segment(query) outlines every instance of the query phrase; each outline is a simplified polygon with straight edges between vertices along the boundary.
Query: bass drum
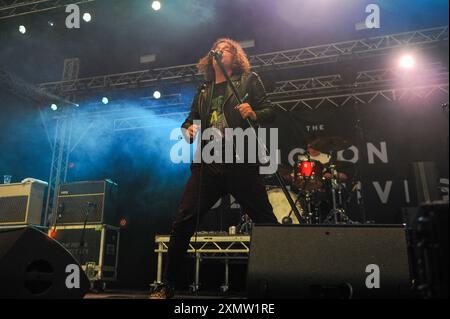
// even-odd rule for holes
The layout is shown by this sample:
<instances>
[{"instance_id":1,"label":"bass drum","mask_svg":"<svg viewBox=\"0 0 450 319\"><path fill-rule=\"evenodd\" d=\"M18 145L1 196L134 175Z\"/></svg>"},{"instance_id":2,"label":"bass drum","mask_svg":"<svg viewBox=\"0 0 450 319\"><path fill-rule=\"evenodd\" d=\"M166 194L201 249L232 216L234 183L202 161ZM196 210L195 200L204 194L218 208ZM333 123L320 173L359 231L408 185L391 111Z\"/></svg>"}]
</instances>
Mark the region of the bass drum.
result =
<instances>
[{"instance_id":1,"label":"bass drum","mask_svg":"<svg viewBox=\"0 0 450 319\"><path fill-rule=\"evenodd\" d=\"M276 187L268 190L267 192L269 201L273 207L273 211L279 223L283 225L283 219L288 216L292 209L283 191L280 187ZM298 220L293 211L290 216L293 224L299 224ZM300 203L295 204L303 218L304 217L304 213ZM296 194L290 190L289 193L294 203L296 199Z\"/></svg>"}]
</instances>

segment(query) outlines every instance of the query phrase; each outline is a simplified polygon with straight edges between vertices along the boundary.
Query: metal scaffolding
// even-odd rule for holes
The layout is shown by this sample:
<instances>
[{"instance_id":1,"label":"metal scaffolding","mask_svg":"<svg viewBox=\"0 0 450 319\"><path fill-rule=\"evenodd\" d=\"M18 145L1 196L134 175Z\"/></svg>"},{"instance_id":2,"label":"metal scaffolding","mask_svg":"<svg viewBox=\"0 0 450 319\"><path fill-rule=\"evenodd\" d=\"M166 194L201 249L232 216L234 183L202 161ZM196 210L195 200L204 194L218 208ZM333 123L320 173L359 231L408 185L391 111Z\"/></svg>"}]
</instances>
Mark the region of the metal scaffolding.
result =
<instances>
[{"instance_id":1,"label":"metal scaffolding","mask_svg":"<svg viewBox=\"0 0 450 319\"><path fill-rule=\"evenodd\" d=\"M279 95L285 96L297 93L311 93L317 91L321 94L325 91L332 89L337 89L341 90L347 86L356 86L359 88L381 86L391 86L397 82L407 79L408 75L404 71L397 68L386 68L382 69L374 69L355 72L354 78L350 80L346 79L339 73L321 76L315 76L298 79L292 79L284 81L279 81L275 82L275 87L273 91L268 94L272 97ZM449 77L447 68L440 63L432 63L421 68L421 76L419 80L426 83L433 82L437 80L444 80Z\"/></svg>"},{"instance_id":2,"label":"metal scaffolding","mask_svg":"<svg viewBox=\"0 0 450 319\"><path fill-rule=\"evenodd\" d=\"M41 0L0 0L0 20L34 13L47 11L65 7L70 4L81 4L96 1L94 0Z\"/></svg>"},{"instance_id":3,"label":"metal scaffolding","mask_svg":"<svg viewBox=\"0 0 450 319\"><path fill-rule=\"evenodd\" d=\"M225 292L229 287L229 262L232 260L244 260L248 259L250 243L250 235L244 235L210 234L204 235L199 233L197 238L193 236L190 241L187 253L193 256L195 261L195 277L193 285L191 286L193 290L198 290L200 283L200 264L203 259L210 259L223 260L225 265L224 282L221 288ZM167 253L170 235L155 235L155 243L158 247L153 251L158 254L156 279L154 283L156 285L161 284L162 280L163 266L163 254Z\"/></svg>"},{"instance_id":4,"label":"metal scaffolding","mask_svg":"<svg viewBox=\"0 0 450 319\"><path fill-rule=\"evenodd\" d=\"M353 100L363 104L372 102L375 98L380 97L390 101L405 99L411 97L426 97L439 92L448 94L448 88L449 70L440 63L432 63L420 69L420 77L409 78L409 74L401 70L393 68L366 70L355 73L355 77L349 82L344 80L341 74L335 74L326 76L303 78L277 82L274 90L268 94L275 106L284 111L292 111L299 107L305 107L309 109L316 109L325 105L342 106Z\"/></svg>"},{"instance_id":5,"label":"metal scaffolding","mask_svg":"<svg viewBox=\"0 0 450 319\"><path fill-rule=\"evenodd\" d=\"M387 54L397 49L407 47L423 48L432 46L448 40L448 26L433 28L356 40L282 51L254 55L249 57L252 68L256 71L310 66L325 63L338 62L342 57L361 58L373 57ZM182 65L131 72L89 77L68 81L42 83L40 87L50 92L65 94L73 92L103 89L131 88L151 86L161 81L182 82L200 80L201 76L198 72L195 64Z\"/></svg>"},{"instance_id":6,"label":"metal scaffolding","mask_svg":"<svg viewBox=\"0 0 450 319\"><path fill-rule=\"evenodd\" d=\"M56 118L54 138L52 145L52 157L48 187L47 198L46 202L44 220L45 226L50 225L56 217L56 210L57 190L59 185L65 182L67 176L67 172L69 153L69 148L71 137L71 131L70 122L67 116Z\"/></svg>"},{"instance_id":7,"label":"metal scaffolding","mask_svg":"<svg viewBox=\"0 0 450 319\"><path fill-rule=\"evenodd\" d=\"M64 107L62 110L61 116L56 117L54 139L51 143L52 151L52 158L49 177L47 197L45 209L44 220L45 225L56 223L56 214L57 208L56 206L58 194L57 194L59 185L67 181L67 174L72 136L72 123L71 108ZM65 59L63 72L62 76L63 80L73 80L78 78L79 68L79 58L71 58L69 59ZM40 111L41 119L42 120L48 136L48 126L46 122L45 112ZM65 99L74 100L75 98L75 92L64 94ZM70 102L71 107L79 106L77 104Z\"/></svg>"},{"instance_id":8,"label":"metal scaffolding","mask_svg":"<svg viewBox=\"0 0 450 319\"><path fill-rule=\"evenodd\" d=\"M281 96L286 97L300 94L303 95L310 93L318 92L323 95L327 91L343 90L347 87L362 89L366 88L385 87L391 87L400 82L408 79L410 75L406 72L398 68L385 68L381 69L374 69L355 72L353 79L346 79L340 73L322 76L316 76L275 82L275 87L273 91L268 94L272 99ZM420 77L415 81L428 84L447 80L449 75L448 70L441 62L428 64L422 67L420 71Z\"/></svg>"},{"instance_id":9,"label":"metal scaffolding","mask_svg":"<svg viewBox=\"0 0 450 319\"><path fill-rule=\"evenodd\" d=\"M412 98L427 98L431 97L435 94L440 94L449 95L449 84L447 80L447 83L422 86L401 87L397 88L372 90L368 90L355 93L338 94L308 98L300 98L286 99L278 101L274 101L272 104L276 107L284 111L293 111L299 107L303 107L312 110L327 106L341 107L349 104L355 101L361 104L368 104L379 98L390 102L394 101L405 100Z\"/></svg>"}]
</instances>

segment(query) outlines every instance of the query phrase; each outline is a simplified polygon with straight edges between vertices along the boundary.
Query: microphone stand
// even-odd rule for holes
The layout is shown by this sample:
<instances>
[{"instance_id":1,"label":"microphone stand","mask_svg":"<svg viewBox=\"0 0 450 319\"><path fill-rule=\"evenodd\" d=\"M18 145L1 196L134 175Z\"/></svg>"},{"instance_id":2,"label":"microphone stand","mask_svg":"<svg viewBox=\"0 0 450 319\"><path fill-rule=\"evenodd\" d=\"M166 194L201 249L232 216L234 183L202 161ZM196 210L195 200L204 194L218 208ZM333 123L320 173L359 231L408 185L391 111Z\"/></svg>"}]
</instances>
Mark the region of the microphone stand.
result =
<instances>
[{"instance_id":1,"label":"microphone stand","mask_svg":"<svg viewBox=\"0 0 450 319\"><path fill-rule=\"evenodd\" d=\"M86 212L84 221L82 231L80 238L79 249L79 262L82 267L84 260L84 253L83 253L85 241L85 232L89 216L91 207L95 207L96 205L95 203L87 202L86 205Z\"/></svg>"},{"instance_id":2,"label":"microphone stand","mask_svg":"<svg viewBox=\"0 0 450 319\"><path fill-rule=\"evenodd\" d=\"M221 60L222 54L215 51L211 53L219 66L219 67L226 79L229 87L232 89L233 94L239 103L240 104L244 103L239 95L237 90L234 84L231 79L227 73L223 64ZM275 174L276 178L282 189L284 194L290 205L292 210L299 221L304 222L304 220L293 201L287 189L286 185L278 171L276 171ZM246 120L249 126L254 133L257 141L259 145L264 151L266 155L270 158L270 154L266 146L259 138L254 127L248 118Z\"/></svg>"},{"instance_id":3,"label":"microphone stand","mask_svg":"<svg viewBox=\"0 0 450 319\"><path fill-rule=\"evenodd\" d=\"M362 160L360 157L356 169L357 173L354 174L357 178L358 187L357 192L357 202L361 219L363 224L367 223L367 216L365 206L366 205L365 200L365 192L364 187L362 184L364 173ZM358 101L354 101L353 108L355 115L355 125L357 146L360 151L362 148L362 144L365 140L363 127L362 126L360 114L360 108L358 104ZM353 84L353 93L356 88L356 84Z\"/></svg>"}]
</instances>

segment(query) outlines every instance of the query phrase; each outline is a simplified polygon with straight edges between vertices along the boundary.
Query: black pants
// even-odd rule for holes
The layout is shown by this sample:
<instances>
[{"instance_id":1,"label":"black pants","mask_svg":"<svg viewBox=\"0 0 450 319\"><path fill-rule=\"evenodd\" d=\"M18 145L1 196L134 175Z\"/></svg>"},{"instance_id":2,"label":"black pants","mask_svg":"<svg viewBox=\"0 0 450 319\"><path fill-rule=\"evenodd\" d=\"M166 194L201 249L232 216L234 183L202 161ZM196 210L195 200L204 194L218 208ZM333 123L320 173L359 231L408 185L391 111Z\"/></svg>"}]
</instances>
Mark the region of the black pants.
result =
<instances>
[{"instance_id":1,"label":"black pants","mask_svg":"<svg viewBox=\"0 0 450 319\"><path fill-rule=\"evenodd\" d=\"M183 273L185 257L190 240L196 229L198 212L201 218L224 194L230 194L237 200L254 223L278 223L268 198L262 177L257 166L233 165L226 165L219 170L213 170L206 165L191 165L191 173L182 196L178 211L172 226L170 241L168 247L167 261L165 271L164 281L175 287L182 279L179 275Z\"/></svg>"}]
</instances>

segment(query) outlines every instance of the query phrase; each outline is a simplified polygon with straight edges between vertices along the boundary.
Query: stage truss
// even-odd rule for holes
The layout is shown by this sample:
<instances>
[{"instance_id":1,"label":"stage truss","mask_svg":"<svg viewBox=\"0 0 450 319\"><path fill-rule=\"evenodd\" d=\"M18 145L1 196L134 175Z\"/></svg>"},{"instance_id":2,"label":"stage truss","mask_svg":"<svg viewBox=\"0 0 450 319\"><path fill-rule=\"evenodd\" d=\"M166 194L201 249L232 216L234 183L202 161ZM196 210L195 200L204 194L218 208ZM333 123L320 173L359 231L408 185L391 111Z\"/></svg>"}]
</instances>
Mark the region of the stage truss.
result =
<instances>
[{"instance_id":1,"label":"stage truss","mask_svg":"<svg viewBox=\"0 0 450 319\"><path fill-rule=\"evenodd\" d=\"M78 5L95 1L96 0L0 0L0 20L34 13L47 11L62 8L70 4L76 4Z\"/></svg>"},{"instance_id":2,"label":"stage truss","mask_svg":"<svg viewBox=\"0 0 450 319\"><path fill-rule=\"evenodd\" d=\"M344 58L365 58L388 54L400 48L410 47L419 48L429 47L447 41L449 30L447 26L433 28L356 40L274 52L250 56L250 61L253 70L260 72L281 69L310 66L318 64L338 62ZM194 80L200 81L200 77L195 64L188 64L140 71L81 78L69 81L63 81L43 83L39 86L49 92L62 95L73 92L79 92L91 90L129 88L152 86L161 81L168 81L172 83L187 82Z\"/></svg>"}]
</instances>

